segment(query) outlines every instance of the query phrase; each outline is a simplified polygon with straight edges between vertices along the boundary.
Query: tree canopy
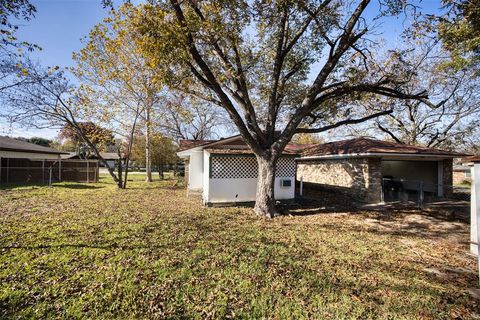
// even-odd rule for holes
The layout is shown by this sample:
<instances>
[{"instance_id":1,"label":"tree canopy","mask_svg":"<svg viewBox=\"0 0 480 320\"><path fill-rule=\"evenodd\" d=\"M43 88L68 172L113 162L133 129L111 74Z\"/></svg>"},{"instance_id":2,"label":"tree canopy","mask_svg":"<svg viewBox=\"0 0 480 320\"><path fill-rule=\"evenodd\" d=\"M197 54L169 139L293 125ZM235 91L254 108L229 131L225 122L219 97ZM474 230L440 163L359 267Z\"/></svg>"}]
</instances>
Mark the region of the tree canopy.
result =
<instances>
[{"instance_id":1,"label":"tree canopy","mask_svg":"<svg viewBox=\"0 0 480 320\"><path fill-rule=\"evenodd\" d=\"M460 69L468 67L480 66L480 1L476 0L443 0L442 2L446 11L444 15L437 18L438 22L438 34L444 45L444 47L452 53L452 58L447 65L456 69ZM480 69L476 74L480 76Z\"/></svg>"},{"instance_id":2,"label":"tree canopy","mask_svg":"<svg viewBox=\"0 0 480 320\"><path fill-rule=\"evenodd\" d=\"M0 2L0 38L1 50L5 50L9 47L15 47L20 48L22 47L33 48L32 44L19 40L16 36L16 32L19 27L19 21L24 20L30 20L36 14L36 7L28 0L4 0Z\"/></svg>"},{"instance_id":3,"label":"tree canopy","mask_svg":"<svg viewBox=\"0 0 480 320\"><path fill-rule=\"evenodd\" d=\"M59 131L59 139L70 141L76 146L76 152L87 157L94 152L85 141L85 137L100 150L104 151L106 147L115 143L113 133L109 130L100 127L90 121L79 122L75 125L67 124ZM79 134L78 127L82 131L83 135Z\"/></svg>"}]
</instances>

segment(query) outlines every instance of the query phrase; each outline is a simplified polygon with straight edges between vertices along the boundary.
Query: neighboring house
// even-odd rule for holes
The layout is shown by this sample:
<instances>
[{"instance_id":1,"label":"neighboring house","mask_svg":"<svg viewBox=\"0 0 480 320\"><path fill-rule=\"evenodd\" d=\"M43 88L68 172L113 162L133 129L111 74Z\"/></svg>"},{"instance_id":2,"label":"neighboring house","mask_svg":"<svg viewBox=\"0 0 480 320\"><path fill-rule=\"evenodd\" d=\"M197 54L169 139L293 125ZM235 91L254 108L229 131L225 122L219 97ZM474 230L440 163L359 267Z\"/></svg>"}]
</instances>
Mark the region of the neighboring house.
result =
<instances>
[{"instance_id":1,"label":"neighboring house","mask_svg":"<svg viewBox=\"0 0 480 320\"><path fill-rule=\"evenodd\" d=\"M302 154L302 158L297 160L297 180L303 180L306 188L326 188L344 192L356 200L369 203L377 203L383 201L384 183L389 183L392 188L400 188L407 191L418 191L419 187L424 191L440 197L447 196L451 189L446 187L452 185L452 160L466 155L453 152L376 140L364 138L353 139L333 142L317 145L306 149Z\"/></svg>"},{"instance_id":2,"label":"neighboring house","mask_svg":"<svg viewBox=\"0 0 480 320\"><path fill-rule=\"evenodd\" d=\"M66 153L51 148L42 146L27 142L18 140L12 138L0 136L0 158L6 159L7 158L39 159L60 159L60 156Z\"/></svg>"},{"instance_id":3,"label":"neighboring house","mask_svg":"<svg viewBox=\"0 0 480 320\"><path fill-rule=\"evenodd\" d=\"M58 177L57 173L61 173L59 168L61 157L65 153L51 148L42 146L27 142L0 136L0 183L26 183L45 182L50 179L50 173L52 166L56 166L54 174Z\"/></svg>"},{"instance_id":4,"label":"neighboring house","mask_svg":"<svg viewBox=\"0 0 480 320\"><path fill-rule=\"evenodd\" d=\"M106 152L104 153L100 153L100 154L104 160L105 159L108 164L111 168L115 168L118 164L119 159L120 161L120 157L118 153L110 152ZM81 156L74 152L69 152L68 154L64 155L62 155L62 159L83 159ZM96 160L100 159L95 155L93 154L89 156L88 157L89 160ZM105 167L103 163L99 161L99 166L101 167ZM124 160L124 158L121 159Z\"/></svg>"},{"instance_id":5,"label":"neighboring house","mask_svg":"<svg viewBox=\"0 0 480 320\"><path fill-rule=\"evenodd\" d=\"M470 166L466 164L459 164L453 166L453 182L456 186L457 185L467 182L471 182L472 181L471 174L471 166Z\"/></svg>"},{"instance_id":6,"label":"neighboring house","mask_svg":"<svg viewBox=\"0 0 480 320\"><path fill-rule=\"evenodd\" d=\"M202 195L204 204L250 202L255 201L257 180L257 161L255 156L239 135L214 141L203 141L181 140L177 155L185 161L185 175L189 194L196 193ZM277 162L274 194L276 199L281 200L293 199L295 195L295 163L294 158L299 156L302 146L289 144Z\"/></svg>"}]
</instances>

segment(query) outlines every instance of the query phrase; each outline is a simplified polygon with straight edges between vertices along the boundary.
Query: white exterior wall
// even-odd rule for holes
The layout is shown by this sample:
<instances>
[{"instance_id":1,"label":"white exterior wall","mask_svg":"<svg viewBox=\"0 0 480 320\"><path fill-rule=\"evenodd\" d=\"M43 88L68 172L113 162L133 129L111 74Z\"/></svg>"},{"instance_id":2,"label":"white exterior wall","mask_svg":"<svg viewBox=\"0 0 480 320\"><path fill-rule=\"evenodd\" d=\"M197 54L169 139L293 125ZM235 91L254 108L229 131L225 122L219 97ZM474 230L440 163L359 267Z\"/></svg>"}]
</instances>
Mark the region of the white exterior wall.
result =
<instances>
[{"instance_id":1,"label":"white exterior wall","mask_svg":"<svg viewBox=\"0 0 480 320\"><path fill-rule=\"evenodd\" d=\"M212 203L250 202L255 201L256 197L257 178L210 178L210 154L206 150L204 153L204 179L203 200L205 204ZM293 199L295 196L295 176L291 176L287 177L275 177L274 195L275 199L282 200ZM282 187L280 181L284 179L291 179L291 187Z\"/></svg>"},{"instance_id":2,"label":"white exterior wall","mask_svg":"<svg viewBox=\"0 0 480 320\"><path fill-rule=\"evenodd\" d=\"M204 171L203 162L203 150L196 150L191 152L189 160L189 176L188 189L196 191L201 191L203 188L203 169Z\"/></svg>"},{"instance_id":3,"label":"white exterior wall","mask_svg":"<svg viewBox=\"0 0 480 320\"><path fill-rule=\"evenodd\" d=\"M203 200L203 204L208 203L209 194L210 192L209 183L210 179L209 178L210 174L209 169L209 165L210 153L206 151L203 151L203 195L202 193Z\"/></svg>"},{"instance_id":4,"label":"white exterior wall","mask_svg":"<svg viewBox=\"0 0 480 320\"><path fill-rule=\"evenodd\" d=\"M479 255L478 244L478 234L480 227L480 162L474 164L471 169L472 176L471 193L471 243L470 248L472 254Z\"/></svg>"},{"instance_id":5,"label":"white exterior wall","mask_svg":"<svg viewBox=\"0 0 480 320\"><path fill-rule=\"evenodd\" d=\"M255 201L256 196L257 178L250 178L248 179L209 179L209 194L206 198L206 203L239 202L248 202ZM275 180L275 186L274 193L275 199L280 200L293 199L295 196L295 177L277 177ZM281 179L290 179L292 183L291 187L281 187L280 183Z\"/></svg>"},{"instance_id":6,"label":"white exterior wall","mask_svg":"<svg viewBox=\"0 0 480 320\"><path fill-rule=\"evenodd\" d=\"M56 154L38 153L25 152L7 151L0 151L0 158L15 158L36 159L59 159L60 155Z\"/></svg>"}]
</instances>

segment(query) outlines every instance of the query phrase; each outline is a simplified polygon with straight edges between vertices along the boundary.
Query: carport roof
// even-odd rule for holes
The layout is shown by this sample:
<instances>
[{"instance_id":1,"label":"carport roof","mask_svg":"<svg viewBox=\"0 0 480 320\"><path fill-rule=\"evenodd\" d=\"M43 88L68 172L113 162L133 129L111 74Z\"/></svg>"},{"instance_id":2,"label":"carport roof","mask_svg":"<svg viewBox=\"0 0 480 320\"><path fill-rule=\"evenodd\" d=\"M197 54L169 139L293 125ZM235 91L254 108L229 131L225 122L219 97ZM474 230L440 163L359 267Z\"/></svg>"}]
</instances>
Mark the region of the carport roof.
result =
<instances>
[{"instance_id":1,"label":"carport roof","mask_svg":"<svg viewBox=\"0 0 480 320\"><path fill-rule=\"evenodd\" d=\"M468 162L480 162L480 156L471 156L473 157L469 157L462 160L464 161L461 161L465 163Z\"/></svg>"},{"instance_id":2,"label":"carport roof","mask_svg":"<svg viewBox=\"0 0 480 320\"><path fill-rule=\"evenodd\" d=\"M66 152L59 151L51 148L38 145L24 141L2 136L0 136L0 150L4 151L23 152L37 153L50 154L66 154Z\"/></svg>"},{"instance_id":3,"label":"carport roof","mask_svg":"<svg viewBox=\"0 0 480 320\"><path fill-rule=\"evenodd\" d=\"M305 149L301 156L308 157L313 157L349 155L354 155L358 156L363 155L367 156L370 155L382 154L393 155L422 155L443 156L451 158L463 157L468 155L455 152L431 148L408 145L386 141L364 138L356 138L353 139L338 141L316 145Z\"/></svg>"}]
</instances>

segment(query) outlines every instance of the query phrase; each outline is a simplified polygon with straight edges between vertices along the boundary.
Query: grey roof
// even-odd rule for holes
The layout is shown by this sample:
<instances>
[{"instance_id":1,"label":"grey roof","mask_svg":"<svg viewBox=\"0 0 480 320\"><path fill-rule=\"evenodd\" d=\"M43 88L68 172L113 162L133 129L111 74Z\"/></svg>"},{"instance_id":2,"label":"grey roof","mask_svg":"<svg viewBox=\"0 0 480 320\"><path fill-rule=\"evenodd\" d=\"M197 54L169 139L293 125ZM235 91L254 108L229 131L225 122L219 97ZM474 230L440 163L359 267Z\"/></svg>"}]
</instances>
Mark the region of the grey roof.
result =
<instances>
[{"instance_id":1,"label":"grey roof","mask_svg":"<svg viewBox=\"0 0 480 320\"><path fill-rule=\"evenodd\" d=\"M112 152L101 152L100 154L104 160L116 160L120 159L118 153ZM64 155L61 156L62 159L80 159L80 156L75 152L69 152ZM97 159L97 156L94 154L92 154L87 158L92 159Z\"/></svg>"},{"instance_id":2,"label":"grey roof","mask_svg":"<svg viewBox=\"0 0 480 320\"><path fill-rule=\"evenodd\" d=\"M75 152L66 152L66 153L61 155L61 158L64 159L72 159L76 157L77 157L77 153Z\"/></svg>"},{"instance_id":3,"label":"grey roof","mask_svg":"<svg viewBox=\"0 0 480 320\"><path fill-rule=\"evenodd\" d=\"M112 152L103 152L99 154L106 160L116 160L120 159L118 153ZM123 158L123 155L122 156Z\"/></svg>"},{"instance_id":4,"label":"grey roof","mask_svg":"<svg viewBox=\"0 0 480 320\"><path fill-rule=\"evenodd\" d=\"M52 148L42 146L27 142L18 140L12 138L0 136L0 150L4 151L25 152L35 153L54 154L65 154L65 152L59 151Z\"/></svg>"}]
</instances>

